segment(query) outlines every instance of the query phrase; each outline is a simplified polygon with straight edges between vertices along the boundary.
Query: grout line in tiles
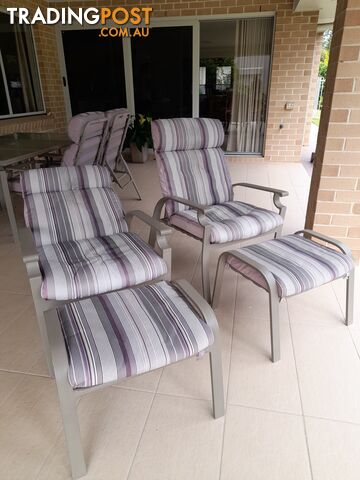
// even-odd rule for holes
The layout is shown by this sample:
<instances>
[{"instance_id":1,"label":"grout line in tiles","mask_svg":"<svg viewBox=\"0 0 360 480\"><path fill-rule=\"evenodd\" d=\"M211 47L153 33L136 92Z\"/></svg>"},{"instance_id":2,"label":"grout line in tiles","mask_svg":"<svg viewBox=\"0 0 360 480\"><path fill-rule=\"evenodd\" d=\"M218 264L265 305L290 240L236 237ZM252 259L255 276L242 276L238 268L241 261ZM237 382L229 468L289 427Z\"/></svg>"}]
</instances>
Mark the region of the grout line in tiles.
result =
<instances>
[{"instance_id":1,"label":"grout line in tiles","mask_svg":"<svg viewBox=\"0 0 360 480\"><path fill-rule=\"evenodd\" d=\"M54 381L56 380L52 378L48 375L44 374L40 374L29 372L24 372L15 370L5 369L0 368L0 372L2 372L12 374L17 374L26 376L30 376L42 378L46 378L50 380L54 380Z\"/></svg>"},{"instance_id":2,"label":"grout line in tiles","mask_svg":"<svg viewBox=\"0 0 360 480\"><path fill-rule=\"evenodd\" d=\"M226 388L224 393L226 401L225 406L225 410L222 440L221 445L220 465L219 472L219 479L221 478L222 472L223 459L224 451L224 445L226 429L227 419L227 409L229 405L229 388L231 375L232 353L234 338L234 334L236 315L238 298L238 294L239 274L236 277L236 282L235 297L233 317L231 337L229 365L228 372L228 376Z\"/></svg>"},{"instance_id":3,"label":"grout line in tiles","mask_svg":"<svg viewBox=\"0 0 360 480\"><path fill-rule=\"evenodd\" d=\"M299 395L302 414L303 425L305 438L306 446L308 457L311 479L314 479L314 477L311 459L309 442L307 433L306 424L304 413L303 401L301 391L299 375L298 368L295 351L292 326L290 319L290 314L287 300L285 298L288 315L289 323L290 335L291 339L293 355L295 367Z\"/></svg>"},{"instance_id":4,"label":"grout line in tiles","mask_svg":"<svg viewBox=\"0 0 360 480\"><path fill-rule=\"evenodd\" d=\"M134 464L135 459L139 449L140 444L144 434L146 426L156 397L158 388L164 371L164 369L163 369L158 379L156 387L155 392L153 392L152 399L150 403L149 409L144 422L143 428L139 437L139 439L135 448L133 457L130 464L129 469L127 473L126 478L127 479L129 478Z\"/></svg>"},{"instance_id":5,"label":"grout line in tiles","mask_svg":"<svg viewBox=\"0 0 360 480\"><path fill-rule=\"evenodd\" d=\"M303 418L303 414L301 413L296 413L285 411L270 409L267 408L248 405L242 404L232 403L228 403L228 405L232 407L236 407L244 409L254 410L263 412L276 414L279 415L285 415L299 418Z\"/></svg>"},{"instance_id":6,"label":"grout line in tiles","mask_svg":"<svg viewBox=\"0 0 360 480\"><path fill-rule=\"evenodd\" d=\"M360 427L360 422L353 422L344 420L336 419L328 417L322 417L311 415L304 415L304 418L314 419L323 421L340 423L342 424L351 425L355 426Z\"/></svg>"}]
</instances>

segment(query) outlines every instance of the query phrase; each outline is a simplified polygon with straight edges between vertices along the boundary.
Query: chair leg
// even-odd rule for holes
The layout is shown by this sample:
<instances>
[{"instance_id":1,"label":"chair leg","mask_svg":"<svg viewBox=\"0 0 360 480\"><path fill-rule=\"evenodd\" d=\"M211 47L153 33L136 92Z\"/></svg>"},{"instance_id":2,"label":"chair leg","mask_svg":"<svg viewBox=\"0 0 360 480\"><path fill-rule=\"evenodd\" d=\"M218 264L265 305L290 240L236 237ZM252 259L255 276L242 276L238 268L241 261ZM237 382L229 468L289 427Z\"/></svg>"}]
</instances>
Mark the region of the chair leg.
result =
<instances>
[{"instance_id":1,"label":"chair leg","mask_svg":"<svg viewBox=\"0 0 360 480\"><path fill-rule=\"evenodd\" d=\"M68 360L64 340L56 310L53 309L45 314L45 327L50 347L53 366L54 366L55 377L58 393L61 413L63 421L63 425L71 468L73 478L76 479L86 475L86 465L83 452L78 418L76 404L76 396L68 380Z\"/></svg>"},{"instance_id":2,"label":"chair leg","mask_svg":"<svg viewBox=\"0 0 360 480\"><path fill-rule=\"evenodd\" d=\"M129 167L126 162L123 156L121 162L124 168L124 169L130 178L130 180L133 185L136 192L138 196L138 200L142 200L141 194L131 172Z\"/></svg>"},{"instance_id":3,"label":"chair leg","mask_svg":"<svg viewBox=\"0 0 360 480\"><path fill-rule=\"evenodd\" d=\"M224 398L223 377L222 370L221 351L218 340L216 340L209 353L210 361L210 366L212 387L212 391L213 413L214 418L218 418L224 416L225 411Z\"/></svg>"},{"instance_id":4,"label":"chair leg","mask_svg":"<svg viewBox=\"0 0 360 480\"><path fill-rule=\"evenodd\" d=\"M45 304L46 301L42 299L40 294L41 286L41 277L30 278L30 283L34 305L41 337L46 360L49 373L52 378L54 378L54 372L47 332L46 332L44 312L54 306L51 301L47 303L49 304Z\"/></svg>"},{"instance_id":5,"label":"chair leg","mask_svg":"<svg viewBox=\"0 0 360 480\"><path fill-rule=\"evenodd\" d=\"M354 303L355 281L355 272L353 268L346 280L346 325L348 326L352 324L353 323L354 311Z\"/></svg>"},{"instance_id":6,"label":"chair leg","mask_svg":"<svg viewBox=\"0 0 360 480\"><path fill-rule=\"evenodd\" d=\"M208 237L204 231L204 236L202 244L201 264L202 276L202 280L203 296L209 304L211 301L211 290L210 286L209 267L210 247L210 243L207 237Z\"/></svg>"},{"instance_id":7,"label":"chair leg","mask_svg":"<svg viewBox=\"0 0 360 480\"><path fill-rule=\"evenodd\" d=\"M69 384L66 385L57 381L57 385L61 412L63 421L63 425L71 468L73 480L79 478L86 474L86 465L82 445L76 403L76 398Z\"/></svg>"},{"instance_id":8,"label":"chair leg","mask_svg":"<svg viewBox=\"0 0 360 480\"><path fill-rule=\"evenodd\" d=\"M279 321L279 300L278 296L269 291L269 299L270 321L271 345L271 358L272 362L276 362L280 360L280 344Z\"/></svg>"},{"instance_id":9,"label":"chair leg","mask_svg":"<svg viewBox=\"0 0 360 480\"><path fill-rule=\"evenodd\" d=\"M215 279L213 294L212 301L212 306L213 308L217 308L219 301L222 285L223 281L223 277L226 263L227 256L226 252L219 257L216 274Z\"/></svg>"}]
</instances>

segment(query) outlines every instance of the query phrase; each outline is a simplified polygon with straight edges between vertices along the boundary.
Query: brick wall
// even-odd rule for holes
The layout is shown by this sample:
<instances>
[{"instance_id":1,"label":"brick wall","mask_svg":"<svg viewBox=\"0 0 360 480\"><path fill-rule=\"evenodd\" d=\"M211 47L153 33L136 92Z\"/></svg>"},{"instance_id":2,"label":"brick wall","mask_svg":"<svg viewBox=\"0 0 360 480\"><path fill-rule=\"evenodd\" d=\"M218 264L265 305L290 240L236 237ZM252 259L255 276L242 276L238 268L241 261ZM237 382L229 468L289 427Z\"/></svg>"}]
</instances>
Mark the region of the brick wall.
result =
<instances>
[{"instance_id":1,"label":"brick wall","mask_svg":"<svg viewBox=\"0 0 360 480\"><path fill-rule=\"evenodd\" d=\"M39 25L33 25L33 32L36 47L43 90L45 106L47 114L25 117L20 117L13 119L0 120L0 134L4 134L19 131L39 131L50 130L59 131L63 130L66 123L63 90L56 47L56 41L55 28L51 26ZM24 7L34 11L39 5L42 9L47 3L43 0L37 2L33 2L29 0L7 0L4 2L0 3L0 7L4 9L7 7Z\"/></svg>"},{"instance_id":2,"label":"brick wall","mask_svg":"<svg viewBox=\"0 0 360 480\"><path fill-rule=\"evenodd\" d=\"M352 248L356 258L360 259L360 103L360 0L338 0L337 10L330 56L328 73L324 97L324 106L320 123L319 136L307 215L307 226L344 241Z\"/></svg>"},{"instance_id":3,"label":"brick wall","mask_svg":"<svg viewBox=\"0 0 360 480\"><path fill-rule=\"evenodd\" d=\"M310 81L307 108L306 120L304 132L303 145L309 145L310 135L313 115L314 109L315 98L317 91L318 79L318 75L320 62L322 47L323 33L317 33L315 40L315 47L313 53L313 59L311 77Z\"/></svg>"},{"instance_id":4,"label":"brick wall","mask_svg":"<svg viewBox=\"0 0 360 480\"><path fill-rule=\"evenodd\" d=\"M141 6L152 6L155 17L168 17L219 14L257 13L267 11L276 13L273 67L270 89L267 131L265 149L265 160L278 161L299 161L301 152L307 109L307 102L309 90L318 17L318 12L292 13L293 0L187 0L152 0L152 2L141 0ZM65 128L65 120L62 83L61 85L55 41L55 27L37 27L37 36L41 74L45 91L46 110L51 111L54 129ZM76 7L120 5L118 0L104 1L51 2L51 6L60 8L66 6ZM34 5L27 1L11 0L6 6L16 5L21 6ZM286 102L292 102L296 105L293 111L286 111L284 107ZM134 5L140 3L133 0L124 0L121 5ZM12 128L17 129L17 122L12 122ZM280 122L284 125L284 129L279 129ZM28 125L23 125L19 128L26 129ZM0 133L3 131L0 122Z\"/></svg>"}]
</instances>

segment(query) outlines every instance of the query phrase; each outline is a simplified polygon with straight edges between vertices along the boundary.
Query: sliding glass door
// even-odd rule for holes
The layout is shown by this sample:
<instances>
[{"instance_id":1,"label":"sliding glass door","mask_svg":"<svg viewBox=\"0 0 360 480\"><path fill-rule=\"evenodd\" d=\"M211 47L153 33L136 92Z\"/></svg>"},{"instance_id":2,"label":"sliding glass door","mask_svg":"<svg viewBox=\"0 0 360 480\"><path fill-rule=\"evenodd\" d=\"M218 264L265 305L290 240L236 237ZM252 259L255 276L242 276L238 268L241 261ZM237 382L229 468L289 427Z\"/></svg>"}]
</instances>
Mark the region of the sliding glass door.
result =
<instances>
[{"instance_id":1,"label":"sliding glass door","mask_svg":"<svg viewBox=\"0 0 360 480\"><path fill-rule=\"evenodd\" d=\"M248 18L238 20L201 22L200 37L200 116L210 116L220 119L224 126L226 134L224 149L228 152L255 154L262 154L264 149L265 126L267 109L273 33L273 18Z\"/></svg>"},{"instance_id":2,"label":"sliding glass door","mask_svg":"<svg viewBox=\"0 0 360 480\"><path fill-rule=\"evenodd\" d=\"M193 74L192 70L193 32L192 26L180 26L176 27L152 27L149 36L144 38L134 37L131 41L131 49L135 108L136 112L150 115L153 119L161 118L192 117L192 94Z\"/></svg>"}]
</instances>

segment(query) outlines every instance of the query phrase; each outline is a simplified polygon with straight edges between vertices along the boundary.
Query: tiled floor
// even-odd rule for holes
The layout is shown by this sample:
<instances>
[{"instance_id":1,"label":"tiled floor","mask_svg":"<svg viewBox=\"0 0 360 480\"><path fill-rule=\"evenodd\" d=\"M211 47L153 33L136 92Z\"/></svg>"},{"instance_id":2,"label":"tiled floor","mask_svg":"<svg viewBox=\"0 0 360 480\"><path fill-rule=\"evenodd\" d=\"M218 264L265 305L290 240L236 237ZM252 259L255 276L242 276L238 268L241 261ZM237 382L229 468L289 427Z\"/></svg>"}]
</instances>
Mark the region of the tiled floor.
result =
<instances>
[{"instance_id":1,"label":"tiled floor","mask_svg":"<svg viewBox=\"0 0 360 480\"><path fill-rule=\"evenodd\" d=\"M360 476L360 336L359 309L354 327L347 328L343 325L344 285L342 281L281 303L281 338L282 360L276 364L269 362L269 325L266 294L228 270L217 315L222 331L224 373L227 401L227 417L214 421L211 416L209 372L207 359L192 359L81 398L79 409L84 447L88 464L88 478L96 480L212 480L358 480ZM2 212L0 221L0 479L5 480L57 480L70 478L54 382L48 378L24 267L16 247L11 243L5 216ZM284 232L288 233L303 226L310 176L301 164L235 163L230 164L233 181L246 181L288 189L291 195L286 201L288 209ZM173 239L173 278L185 277L199 288L199 243L174 232ZM126 209L141 208L150 213L159 194L155 163L132 166L144 197L142 202L132 201L132 188L120 193ZM271 208L270 194L238 190L236 197ZM17 200L18 213L21 219L21 202Z\"/></svg>"}]
</instances>

